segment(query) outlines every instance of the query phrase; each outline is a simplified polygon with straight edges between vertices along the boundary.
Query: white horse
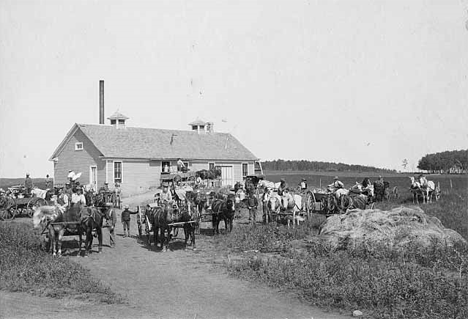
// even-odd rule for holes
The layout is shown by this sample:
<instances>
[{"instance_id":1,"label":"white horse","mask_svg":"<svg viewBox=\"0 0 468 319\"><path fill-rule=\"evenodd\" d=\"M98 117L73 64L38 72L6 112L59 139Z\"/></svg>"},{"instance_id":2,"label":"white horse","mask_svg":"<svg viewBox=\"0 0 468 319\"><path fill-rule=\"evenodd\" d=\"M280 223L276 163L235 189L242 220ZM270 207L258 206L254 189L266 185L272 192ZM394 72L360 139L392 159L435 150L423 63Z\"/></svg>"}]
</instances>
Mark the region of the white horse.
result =
<instances>
[{"instance_id":1,"label":"white horse","mask_svg":"<svg viewBox=\"0 0 468 319\"><path fill-rule=\"evenodd\" d=\"M435 193L436 200L438 200L437 192L437 188L434 182L433 181L429 181L423 176L422 175L419 179L420 186L424 194L424 195L426 202L432 202L432 197ZM438 185L438 189L439 195L440 197L440 182Z\"/></svg>"},{"instance_id":2,"label":"white horse","mask_svg":"<svg viewBox=\"0 0 468 319\"><path fill-rule=\"evenodd\" d=\"M413 196L413 203L419 204L419 196L422 196L423 198L423 203L425 200L425 194L421 186L420 182L416 181L414 177L409 177L411 181L410 191L412 192Z\"/></svg>"},{"instance_id":3,"label":"white horse","mask_svg":"<svg viewBox=\"0 0 468 319\"><path fill-rule=\"evenodd\" d=\"M304 217L299 215L299 214L302 210L302 198L300 195L288 193L289 192L285 192L285 193L282 197L282 204L286 211L292 213L292 218L287 218L287 223L288 227L290 227L290 223L292 220L293 227L297 224L298 226L300 222L306 221Z\"/></svg>"}]
</instances>

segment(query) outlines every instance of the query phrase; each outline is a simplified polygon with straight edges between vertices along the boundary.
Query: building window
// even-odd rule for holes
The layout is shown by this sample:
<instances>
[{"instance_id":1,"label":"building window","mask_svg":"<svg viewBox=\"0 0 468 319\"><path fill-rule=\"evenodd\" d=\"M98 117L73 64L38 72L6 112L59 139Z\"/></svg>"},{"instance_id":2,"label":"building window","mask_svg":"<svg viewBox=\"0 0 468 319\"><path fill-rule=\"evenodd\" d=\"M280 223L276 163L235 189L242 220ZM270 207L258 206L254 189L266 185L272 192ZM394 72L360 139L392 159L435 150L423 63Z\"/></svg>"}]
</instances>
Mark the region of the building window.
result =
<instances>
[{"instance_id":1,"label":"building window","mask_svg":"<svg viewBox=\"0 0 468 319\"><path fill-rule=\"evenodd\" d=\"M209 165L209 170L214 170L215 166L215 163L208 163Z\"/></svg>"},{"instance_id":2,"label":"building window","mask_svg":"<svg viewBox=\"0 0 468 319\"><path fill-rule=\"evenodd\" d=\"M122 183L122 162L114 162L114 183Z\"/></svg>"},{"instance_id":3,"label":"building window","mask_svg":"<svg viewBox=\"0 0 468 319\"><path fill-rule=\"evenodd\" d=\"M75 151L79 151L83 150L83 144L82 142L78 142L76 143L75 144Z\"/></svg>"},{"instance_id":4,"label":"building window","mask_svg":"<svg viewBox=\"0 0 468 319\"><path fill-rule=\"evenodd\" d=\"M170 162L168 161L163 161L162 164L162 173L167 174L171 173L170 172Z\"/></svg>"},{"instance_id":5,"label":"building window","mask_svg":"<svg viewBox=\"0 0 468 319\"><path fill-rule=\"evenodd\" d=\"M116 124L116 120L115 119L111 119L110 121L111 125L115 125Z\"/></svg>"},{"instance_id":6,"label":"building window","mask_svg":"<svg viewBox=\"0 0 468 319\"><path fill-rule=\"evenodd\" d=\"M248 175L248 164L246 163L242 163L242 176L245 177Z\"/></svg>"}]
</instances>

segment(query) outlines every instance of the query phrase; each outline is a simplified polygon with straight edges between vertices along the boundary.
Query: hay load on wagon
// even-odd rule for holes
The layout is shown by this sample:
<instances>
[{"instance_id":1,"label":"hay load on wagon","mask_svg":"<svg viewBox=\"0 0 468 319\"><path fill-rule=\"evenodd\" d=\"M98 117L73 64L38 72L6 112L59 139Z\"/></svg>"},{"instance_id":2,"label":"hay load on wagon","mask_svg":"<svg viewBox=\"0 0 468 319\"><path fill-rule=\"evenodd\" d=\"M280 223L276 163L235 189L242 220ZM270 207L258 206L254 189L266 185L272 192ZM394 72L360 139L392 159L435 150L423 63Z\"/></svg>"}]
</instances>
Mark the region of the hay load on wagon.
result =
<instances>
[{"instance_id":1,"label":"hay load on wagon","mask_svg":"<svg viewBox=\"0 0 468 319\"><path fill-rule=\"evenodd\" d=\"M375 210L370 209L364 210L354 210L342 215L336 215L329 217L321 228L320 234L319 238L332 249L345 249L357 247L362 244L372 246L373 244L389 246L389 248L402 249L410 245L416 245L422 247L427 247L435 243L442 246L450 246L456 243L467 243L465 239L456 231L444 227L438 218L427 215L423 210L418 207L413 208L405 207L400 207L389 211Z\"/></svg>"}]
</instances>

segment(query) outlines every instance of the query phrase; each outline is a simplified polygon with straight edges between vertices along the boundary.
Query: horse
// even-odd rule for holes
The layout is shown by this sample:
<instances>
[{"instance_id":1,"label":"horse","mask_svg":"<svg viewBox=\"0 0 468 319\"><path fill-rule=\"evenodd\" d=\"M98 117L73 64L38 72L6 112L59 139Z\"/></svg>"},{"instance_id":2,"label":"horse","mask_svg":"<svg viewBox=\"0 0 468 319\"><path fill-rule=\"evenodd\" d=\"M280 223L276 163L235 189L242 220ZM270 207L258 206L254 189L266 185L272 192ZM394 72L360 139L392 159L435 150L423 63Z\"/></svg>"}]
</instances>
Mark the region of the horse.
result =
<instances>
[{"instance_id":1,"label":"horse","mask_svg":"<svg viewBox=\"0 0 468 319\"><path fill-rule=\"evenodd\" d=\"M183 226L185 239L185 247L187 247L189 237L191 240L190 244L193 250L196 250L195 235L195 231L198 227L199 219L200 216L196 213L194 213L195 204L190 200L188 198L182 206L181 204L179 222L184 222Z\"/></svg>"},{"instance_id":2,"label":"horse","mask_svg":"<svg viewBox=\"0 0 468 319\"><path fill-rule=\"evenodd\" d=\"M422 175L419 179L420 187L423 193L423 201L424 199L426 203L431 203L432 201L432 194L436 191L436 187L434 182L433 181L429 181L424 177ZM440 183L439 185L439 192L440 190ZM436 200L438 200L437 195L436 196Z\"/></svg>"},{"instance_id":3,"label":"horse","mask_svg":"<svg viewBox=\"0 0 468 319\"><path fill-rule=\"evenodd\" d=\"M422 196L423 198L423 203L424 201L424 192L421 187L421 185L420 183L416 181L414 177L409 177L411 181L410 191L412 192L413 196L413 203L419 204L419 198L417 197Z\"/></svg>"},{"instance_id":4,"label":"horse","mask_svg":"<svg viewBox=\"0 0 468 319\"><path fill-rule=\"evenodd\" d=\"M81 207L78 205L72 207L68 209L58 205L52 206L43 206L37 207L33 215L33 227L38 228L40 224L45 223L48 230L49 241L53 256L62 256L62 240L66 231L79 235L79 249L78 256L82 255L81 254L82 239L83 229L80 223L80 211Z\"/></svg>"},{"instance_id":5,"label":"horse","mask_svg":"<svg viewBox=\"0 0 468 319\"><path fill-rule=\"evenodd\" d=\"M156 248L160 242L161 246L161 250L168 251L168 247L171 237L171 232L172 228L170 224L176 221L179 214L179 208L175 208L169 203L164 203L160 206L152 207L147 215L152 226L153 231L154 235L154 241Z\"/></svg>"},{"instance_id":6,"label":"horse","mask_svg":"<svg viewBox=\"0 0 468 319\"><path fill-rule=\"evenodd\" d=\"M267 223L271 221L273 216L274 214L275 218L276 221L278 216L281 212L282 206L280 197L276 194L272 194L269 198L266 205L266 215L265 222Z\"/></svg>"},{"instance_id":7,"label":"horse","mask_svg":"<svg viewBox=\"0 0 468 319\"><path fill-rule=\"evenodd\" d=\"M287 222L288 228L290 225L291 220L294 228L296 222L298 226L300 222L305 220L301 215L300 217L299 213L302 209L302 198L300 195L294 194L289 194L289 197L288 195L282 196L282 203L283 209L287 211L292 213L292 218L287 218Z\"/></svg>"},{"instance_id":8,"label":"horse","mask_svg":"<svg viewBox=\"0 0 468 319\"><path fill-rule=\"evenodd\" d=\"M81 226L84 231L86 235L85 248L85 257L87 257L92 247L93 237L93 230L96 230L97 235L99 244L98 249L98 253L102 253L102 243L103 239L102 237L103 219L106 215L108 208L106 207L94 207L81 207L80 212Z\"/></svg>"},{"instance_id":9,"label":"horse","mask_svg":"<svg viewBox=\"0 0 468 319\"><path fill-rule=\"evenodd\" d=\"M215 233L219 235L219 223L222 219L225 224L225 229L231 233L233 226L233 219L235 215L235 199L233 195L228 195L226 199L216 199L212 202L211 206L212 216L212 223Z\"/></svg>"},{"instance_id":10,"label":"horse","mask_svg":"<svg viewBox=\"0 0 468 319\"><path fill-rule=\"evenodd\" d=\"M213 180L218 178L221 177L221 169L213 168L209 170L204 169L196 172L195 174L196 178L200 177L203 180L209 179Z\"/></svg>"}]
</instances>

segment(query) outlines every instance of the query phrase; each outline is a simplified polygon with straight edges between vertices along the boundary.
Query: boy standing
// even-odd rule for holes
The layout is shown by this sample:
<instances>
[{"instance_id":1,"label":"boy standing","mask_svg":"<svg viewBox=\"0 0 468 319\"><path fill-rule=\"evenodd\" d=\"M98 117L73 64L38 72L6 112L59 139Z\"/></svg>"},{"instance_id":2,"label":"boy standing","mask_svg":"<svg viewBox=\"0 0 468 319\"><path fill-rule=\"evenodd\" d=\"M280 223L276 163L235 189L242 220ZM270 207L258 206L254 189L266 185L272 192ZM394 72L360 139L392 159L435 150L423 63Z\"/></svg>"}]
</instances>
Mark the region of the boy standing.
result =
<instances>
[{"instance_id":1,"label":"boy standing","mask_svg":"<svg viewBox=\"0 0 468 319\"><path fill-rule=\"evenodd\" d=\"M130 237L130 219L131 221L130 215L132 214L136 214L140 211L139 210L137 207L137 211L134 212L129 210L129 205L125 205L124 208L124 209L121 214L121 221L123 225L124 235L125 238L126 236Z\"/></svg>"}]
</instances>

